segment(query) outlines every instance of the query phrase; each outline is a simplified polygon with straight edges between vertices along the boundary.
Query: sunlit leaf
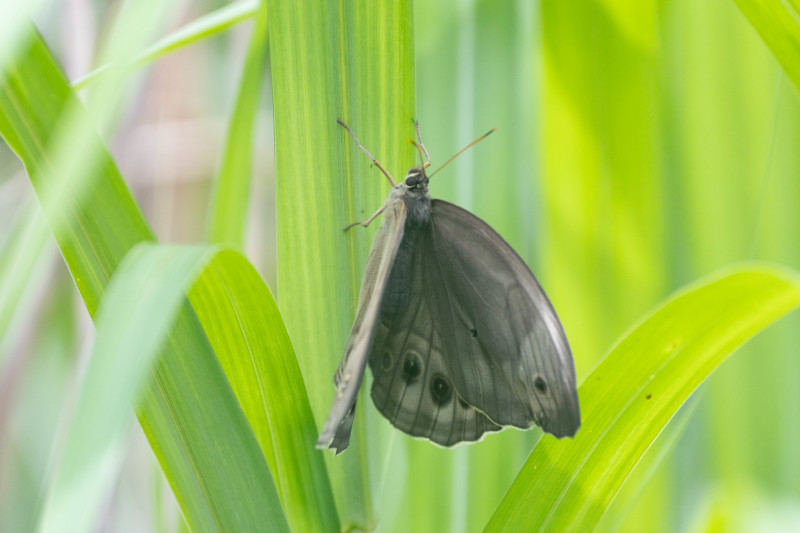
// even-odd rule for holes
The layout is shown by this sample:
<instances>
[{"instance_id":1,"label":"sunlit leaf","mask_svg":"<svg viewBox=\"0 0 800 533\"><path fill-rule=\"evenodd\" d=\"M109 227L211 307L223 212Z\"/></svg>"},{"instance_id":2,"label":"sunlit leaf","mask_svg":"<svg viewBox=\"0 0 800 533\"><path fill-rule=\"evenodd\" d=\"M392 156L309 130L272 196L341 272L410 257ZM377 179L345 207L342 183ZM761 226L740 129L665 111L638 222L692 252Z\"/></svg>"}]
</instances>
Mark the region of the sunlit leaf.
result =
<instances>
[{"instance_id":1,"label":"sunlit leaf","mask_svg":"<svg viewBox=\"0 0 800 533\"><path fill-rule=\"evenodd\" d=\"M583 425L574 439L558 440L546 437L536 447L487 526L487 531L530 530L590 531L603 514L632 470L675 413L697 387L741 344L800 304L800 278L796 273L767 267L754 268L730 272L692 287L670 300L625 337L579 388Z\"/></svg>"},{"instance_id":2,"label":"sunlit leaf","mask_svg":"<svg viewBox=\"0 0 800 533\"><path fill-rule=\"evenodd\" d=\"M138 242L152 240L153 236L114 165L87 119L81 117L81 108L40 37L31 33L22 54L13 58L0 79L0 133L24 163L43 206L64 257L90 314L94 315L111 276L124 255ZM270 476L263 456L232 391L188 302L184 302L172 329L166 350L171 356L160 357L136 414L191 526L195 528L223 527L235 530L251 530L265 501ZM54 162L72 145L82 151L60 172L54 172ZM53 135L72 119L77 137ZM240 488L232 498L229 479L234 478ZM84 175L83 179L72 181L72 175ZM111 102L111 95L105 95L105 103ZM67 179L70 188L59 182Z\"/></svg>"},{"instance_id":3,"label":"sunlit leaf","mask_svg":"<svg viewBox=\"0 0 800 533\"><path fill-rule=\"evenodd\" d=\"M187 24L149 47L132 59L128 67L132 69L140 67L152 62L169 53L178 49L200 41L210 36L223 31L240 22L255 15L259 8L259 0L241 0L224 6ZM104 64L96 69L77 80L72 85L73 89L78 90L85 88L94 82L109 69L109 64Z\"/></svg>"},{"instance_id":4,"label":"sunlit leaf","mask_svg":"<svg viewBox=\"0 0 800 533\"><path fill-rule=\"evenodd\" d=\"M220 170L216 180L210 221L209 241L222 242L241 247L244 240L244 228L249 202L249 189L251 173L253 148L253 131L267 65L267 49L268 43L266 2L262 1L254 21L253 29L239 85L239 89L229 123L227 137Z\"/></svg>"},{"instance_id":5,"label":"sunlit leaf","mask_svg":"<svg viewBox=\"0 0 800 533\"><path fill-rule=\"evenodd\" d=\"M335 121L341 118L355 131L360 141L393 173L400 176L413 165L415 152L407 140L414 135L414 75L411 1L373 2L368 7L349 0L332 6L311 0L268 1L274 115L278 241L278 300L303 373L316 422L321 428L334 395L332 380L353 318L361 274L371 240L380 222L342 234L342 227L356 220L364 220L384 202L388 189L386 181ZM343 529L370 529L374 526L364 418L368 398L359 401L350 448L339 457L326 456Z\"/></svg>"},{"instance_id":6,"label":"sunlit leaf","mask_svg":"<svg viewBox=\"0 0 800 533\"><path fill-rule=\"evenodd\" d=\"M125 430L134 417L131 408L145 383L154 360L167 339L167 334L184 300L184 292L215 255L215 249L204 247L185 247L142 244L132 249L115 272L96 316L98 334L95 341L85 377L80 387L74 415L71 420L57 474L38 529L43 533L60 532L67 523L74 532L89 531L95 527L104 498L110 492L124 452ZM256 520L251 519L251 525L262 524L272 530L288 530L275 487L270 477L262 478L265 499ZM230 478L224 496L238 502L246 491L253 490L245 480ZM186 442L200 455L215 455L208 447L217 445L211 439ZM221 513L216 522L205 523L204 528L234 522ZM232 425L216 429L222 433L239 429ZM217 422L229 423L218 417Z\"/></svg>"},{"instance_id":7,"label":"sunlit leaf","mask_svg":"<svg viewBox=\"0 0 800 533\"><path fill-rule=\"evenodd\" d=\"M800 89L800 3L796 0L733 0L766 43L798 89Z\"/></svg>"}]
</instances>

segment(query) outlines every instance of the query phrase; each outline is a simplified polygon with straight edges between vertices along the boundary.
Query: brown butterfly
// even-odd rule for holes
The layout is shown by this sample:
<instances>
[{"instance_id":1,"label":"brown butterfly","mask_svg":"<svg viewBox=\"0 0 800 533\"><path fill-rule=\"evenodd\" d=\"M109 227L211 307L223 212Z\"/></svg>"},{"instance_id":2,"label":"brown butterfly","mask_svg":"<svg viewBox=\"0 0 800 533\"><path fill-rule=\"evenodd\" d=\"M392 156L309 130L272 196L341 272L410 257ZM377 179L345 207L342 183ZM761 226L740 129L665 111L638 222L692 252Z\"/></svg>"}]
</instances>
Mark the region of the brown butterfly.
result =
<instances>
[{"instance_id":1,"label":"brown butterfly","mask_svg":"<svg viewBox=\"0 0 800 533\"><path fill-rule=\"evenodd\" d=\"M357 395L368 362L374 377L371 395L378 410L399 430L444 446L479 440L485 434L510 426L525 429L537 425L556 437L573 436L581 424L573 359L563 328L548 298L530 270L504 239L478 217L446 201L431 200L428 190L430 160L418 132L420 158L424 152L427 162L410 170L399 184L362 145L342 120L338 121L393 186L388 199L367 221L355 223L365 227L383 212L384 222L375 237L365 269L355 320L340 364L335 375L336 395L316 447L334 449L337 454L348 447ZM469 147L489 135L491 131L455 155L445 165Z\"/></svg>"}]
</instances>

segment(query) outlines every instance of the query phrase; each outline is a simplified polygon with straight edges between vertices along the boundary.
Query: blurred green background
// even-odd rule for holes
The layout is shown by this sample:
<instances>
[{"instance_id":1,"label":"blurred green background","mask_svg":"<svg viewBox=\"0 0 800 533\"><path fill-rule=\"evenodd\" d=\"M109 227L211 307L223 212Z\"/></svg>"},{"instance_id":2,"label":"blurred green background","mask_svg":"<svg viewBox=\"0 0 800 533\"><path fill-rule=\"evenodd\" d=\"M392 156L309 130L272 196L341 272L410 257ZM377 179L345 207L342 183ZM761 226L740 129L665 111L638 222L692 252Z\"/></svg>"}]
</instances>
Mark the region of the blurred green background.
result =
<instances>
[{"instance_id":1,"label":"blurred green background","mask_svg":"<svg viewBox=\"0 0 800 533\"><path fill-rule=\"evenodd\" d=\"M582 1L560 2L437 0L414 5L418 120L435 166L493 126L499 131L434 178L431 193L470 209L497 229L533 268L560 315L574 351L579 384L625 332L677 288L736 260L761 259L800 269L800 102L795 84L733 0ZM800 521L800 319L795 313L756 338L722 367L684 409L689 418L671 448L645 458L632 477L647 480L624 489L600 526L605 531L797 531ZM249 21L163 57L137 74L120 113L119 124L105 134L111 153L161 242L201 242L206 236L208 206L251 25ZM0 345L0 531L28 531L35 525L59 421L94 332L53 240L40 253ZM375 505L385 531L436 530L476 530L483 526L540 434L506 431L477 445L448 451L391 432L388 455L372 457L380 474L409 470L404 486L373 486ZM181 525L174 502L140 428L133 426L125 465L104 515L104 526L113 531L174 530ZM63 0L38 13L35 22L72 81L96 67L95 53L116 13L117 5L85 0ZM271 95L267 81L256 120L252 186L245 251L274 292L276 288L275 203ZM0 276L9 271L37 201L19 161L4 145L0 147ZM175 28L223 5L221 2L177 2L165 27ZM383 423L369 406L371 427Z\"/></svg>"}]
</instances>

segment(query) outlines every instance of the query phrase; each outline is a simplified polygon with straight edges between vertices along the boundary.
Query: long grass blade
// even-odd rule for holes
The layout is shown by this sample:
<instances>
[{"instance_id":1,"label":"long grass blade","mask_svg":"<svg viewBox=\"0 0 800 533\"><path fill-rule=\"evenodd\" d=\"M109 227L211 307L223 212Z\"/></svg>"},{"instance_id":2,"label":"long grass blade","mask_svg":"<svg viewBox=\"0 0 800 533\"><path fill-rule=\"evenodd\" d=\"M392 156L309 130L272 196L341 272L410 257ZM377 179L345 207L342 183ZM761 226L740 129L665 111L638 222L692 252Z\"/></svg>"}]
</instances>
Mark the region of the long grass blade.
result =
<instances>
[{"instance_id":1,"label":"long grass blade","mask_svg":"<svg viewBox=\"0 0 800 533\"><path fill-rule=\"evenodd\" d=\"M268 1L276 154L279 302L303 372L316 422L321 428L334 395L332 380L354 315L358 289L371 238L379 223L341 233L346 224L364 219L384 202L387 192L384 180L335 121L341 118L391 173L402 176L414 163L414 148L406 141L414 136L414 83L412 9L411 1L362 3L346 0L332 5L311 0ZM343 528L368 530L375 527L364 414L369 409L367 396L361 396L349 450L337 458L326 457Z\"/></svg>"},{"instance_id":2,"label":"long grass blade","mask_svg":"<svg viewBox=\"0 0 800 533\"><path fill-rule=\"evenodd\" d=\"M298 364L282 318L270 291L252 265L238 253L228 250L217 255L189 293L189 298L262 449L273 476L290 526L293 531L336 531L340 529L332 492L321 451L315 449L316 428Z\"/></svg>"},{"instance_id":3,"label":"long grass blade","mask_svg":"<svg viewBox=\"0 0 800 533\"><path fill-rule=\"evenodd\" d=\"M242 248L244 239L244 227L248 210L253 146L253 131L267 66L267 51L268 43L266 2L262 1L256 14L237 95L230 121L220 171L216 180L210 222L209 241L214 242L222 242Z\"/></svg>"},{"instance_id":4,"label":"long grass blade","mask_svg":"<svg viewBox=\"0 0 800 533\"><path fill-rule=\"evenodd\" d=\"M97 333L85 377L81 384L74 414L69 425L62 455L39 527L40 533L62 532L66 523L75 532L89 531L96 527L99 511L111 489L123 455L125 430L133 418L131 409L151 369L152 364L165 342L170 328L181 306L185 292L216 254L214 248L202 247L161 246L152 244L141 244L131 250L116 270L96 315ZM289 530L272 479L265 479L263 509L252 525L262 524L270 530ZM229 479L228 495L250 489L242 480ZM200 449L205 445L201 442L194 442Z\"/></svg>"},{"instance_id":5,"label":"long grass blade","mask_svg":"<svg viewBox=\"0 0 800 533\"><path fill-rule=\"evenodd\" d=\"M260 0L241 0L222 7L189 23L145 49L133 58L128 65L128 69L135 69L151 63L173 51L192 44L226 30L242 21L255 16L259 9ZM106 63L76 80L72 84L72 88L77 91L83 89L96 82L110 68L110 64Z\"/></svg>"},{"instance_id":6,"label":"long grass blade","mask_svg":"<svg viewBox=\"0 0 800 533\"><path fill-rule=\"evenodd\" d=\"M800 90L800 3L796 0L733 0L760 35L782 66L796 87Z\"/></svg>"},{"instance_id":7,"label":"long grass blade","mask_svg":"<svg viewBox=\"0 0 800 533\"><path fill-rule=\"evenodd\" d=\"M124 255L137 243L154 238L112 161L86 119L59 68L39 36L32 32L22 53L12 58L0 79L0 133L24 163L38 195L51 198L41 201L62 253L90 314L94 315L110 278ZM270 477L264 458L200 326L187 302L183 304L170 336L167 352L172 356L161 357L146 387L137 415L191 527L200 530L222 527L234 530L251 530L265 500ZM57 173L53 164L68 146L54 146L54 134L75 116L87 128L71 130L83 152ZM87 177L78 190L58 182L75 174ZM239 491L230 492L229 479L240 479ZM56 190L64 191L55 197L49 196Z\"/></svg>"},{"instance_id":8,"label":"long grass blade","mask_svg":"<svg viewBox=\"0 0 800 533\"><path fill-rule=\"evenodd\" d=\"M749 266L721 274L687 289L669 301L626 336L580 387L583 425L575 439L560 441L545 437L534 450L487 526L486 531L530 530L589 531L597 523L632 470L680 407L708 376L723 363L734 350L758 332L800 305L800 277L794 272L766 266Z\"/></svg>"}]
</instances>

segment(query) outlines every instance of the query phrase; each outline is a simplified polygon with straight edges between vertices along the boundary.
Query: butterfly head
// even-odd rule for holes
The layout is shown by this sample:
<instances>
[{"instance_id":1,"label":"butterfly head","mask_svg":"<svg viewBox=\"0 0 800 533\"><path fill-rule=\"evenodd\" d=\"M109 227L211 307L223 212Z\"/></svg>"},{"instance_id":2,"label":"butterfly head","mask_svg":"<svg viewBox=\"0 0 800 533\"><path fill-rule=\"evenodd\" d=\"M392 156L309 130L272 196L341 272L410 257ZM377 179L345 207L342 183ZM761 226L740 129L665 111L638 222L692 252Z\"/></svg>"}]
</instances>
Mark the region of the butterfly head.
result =
<instances>
[{"instance_id":1,"label":"butterfly head","mask_svg":"<svg viewBox=\"0 0 800 533\"><path fill-rule=\"evenodd\" d=\"M407 189L416 189L427 188L429 179L424 170L430 165L429 161L424 164L410 169L405 177L404 182Z\"/></svg>"}]
</instances>

